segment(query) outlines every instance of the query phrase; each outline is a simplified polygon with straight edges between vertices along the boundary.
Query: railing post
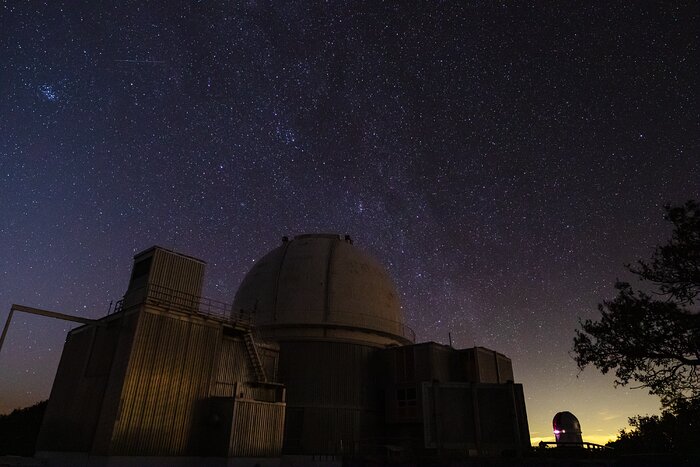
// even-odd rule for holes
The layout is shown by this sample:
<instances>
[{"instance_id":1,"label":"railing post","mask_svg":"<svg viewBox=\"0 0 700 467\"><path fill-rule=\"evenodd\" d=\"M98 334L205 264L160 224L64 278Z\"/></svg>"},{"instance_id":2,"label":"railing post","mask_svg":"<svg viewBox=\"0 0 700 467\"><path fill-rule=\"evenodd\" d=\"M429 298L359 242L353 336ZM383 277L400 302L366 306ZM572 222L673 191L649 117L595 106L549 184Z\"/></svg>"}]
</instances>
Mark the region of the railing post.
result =
<instances>
[{"instance_id":1,"label":"railing post","mask_svg":"<svg viewBox=\"0 0 700 467\"><path fill-rule=\"evenodd\" d=\"M183 292L155 284L149 283L138 289L140 303L151 302L149 304L183 312L204 315L226 321L231 321L245 323L252 323L252 314L242 310L238 312L229 304L220 301ZM123 309L124 298L116 303L114 310L115 313ZM131 291L130 297L138 292Z\"/></svg>"},{"instance_id":2,"label":"railing post","mask_svg":"<svg viewBox=\"0 0 700 467\"><path fill-rule=\"evenodd\" d=\"M13 315L14 309L12 308L11 307L2 333L0 336L0 351L2 348L2 346L9 328L10 322Z\"/></svg>"}]
</instances>

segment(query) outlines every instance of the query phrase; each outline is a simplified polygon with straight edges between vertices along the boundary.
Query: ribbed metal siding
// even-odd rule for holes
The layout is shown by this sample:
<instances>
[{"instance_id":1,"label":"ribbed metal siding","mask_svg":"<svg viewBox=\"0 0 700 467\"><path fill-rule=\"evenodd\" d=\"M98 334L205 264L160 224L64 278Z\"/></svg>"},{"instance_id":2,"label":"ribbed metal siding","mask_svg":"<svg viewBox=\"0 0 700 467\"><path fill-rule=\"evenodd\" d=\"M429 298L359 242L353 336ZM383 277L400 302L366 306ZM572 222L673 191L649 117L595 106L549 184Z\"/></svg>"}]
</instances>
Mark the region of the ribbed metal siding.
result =
<instances>
[{"instance_id":1,"label":"ribbed metal siding","mask_svg":"<svg viewBox=\"0 0 700 467\"><path fill-rule=\"evenodd\" d=\"M232 436L229 453L229 457L276 457L280 455L283 440L285 407L283 403L271 403L249 400L237 400L234 404L234 410L232 428Z\"/></svg>"},{"instance_id":2,"label":"ribbed metal siding","mask_svg":"<svg viewBox=\"0 0 700 467\"><path fill-rule=\"evenodd\" d=\"M155 284L175 290L184 294L190 294L198 297L201 296L205 264L195 260L166 250L156 249L154 252L153 261L150 272L149 283Z\"/></svg>"},{"instance_id":3,"label":"ribbed metal siding","mask_svg":"<svg viewBox=\"0 0 700 467\"><path fill-rule=\"evenodd\" d=\"M478 360L479 378L479 382L486 383L498 383L498 372L496 360L496 353L490 350L482 348L476 348L476 357Z\"/></svg>"},{"instance_id":4,"label":"ribbed metal siding","mask_svg":"<svg viewBox=\"0 0 700 467\"><path fill-rule=\"evenodd\" d=\"M259 385L256 383L237 383L234 393L237 398L253 400L260 402L285 402L285 391L284 387L277 385L272 385L265 383L263 385Z\"/></svg>"},{"instance_id":5,"label":"ribbed metal siding","mask_svg":"<svg viewBox=\"0 0 700 467\"><path fill-rule=\"evenodd\" d=\"M95 433L92 449L93 454L105 455L109 453L115 421L117 416L121 399L121 393L130 357L131 350L138 321L138 313L134 312L119 315L117 324L120 328L120 333L113 359L112 366L103 399L102 409Z\"/></svg>"},{"instance_id":6,"label":"ribbed metal siding","mask_svg":"<svg viewBox=\"0 0 700 467\"><path fill-rule=\"evenodd\" d=\"M147 294L151 297L162 295L164 290L177 292L168 297L178 306L187 309L197 306L202 290L205 262L158 247L154 247L135 256L129 288L124 296L123 307L128 308L143 302ZM141 268L145 263L150 263L148 268ZM135 276L137 270L142 272Z\"/></svg>"},{"instance_id":7,"label":"ribbed metal siding","mask_svg":"<svg viewBox=\"0 0 700 467\"><path fill-rule=\"evenodd\" d=\"M376 349L367 346L333 342L280 342L280 356L279 371L280 381L287 386L287 407L299 415L285 429L290 442L285 444L285 453L336 454L353 452L359 444L375 438L376 424L364 423L365 419L374 419L383 412L383 396L379 390L374 358Z\"/></svg>"},{"instance_id":8,"label":"ribbed metal siding","mask_svg":"<svg viewBox=\"0 0 700 467\"><path fill-rule=\"evenodd\" d=\"M429 344L431 343L413 346L414 357L413 361L415 366L414 375L415 381L429 381L436 380L445 382L450 380L450 358L454 350L438 344ZM412 347L406 347L405 350L410 351Z\"/></svg>"},{"instance_id":9,"label":"ribbed metal siding","mask_svg":"<svg viewBox=\"0 0 700 467\"><path fill-rule=\"evenodd\" d=\"M246 348L242 339L233 339L225 338L222 343L219 359L216 379L211 395L217 397L231 397L235 395L234 391L236 382L255 381L255 372L247 354Z\"/></svg>"},{"instance_id":10,"label":"ribbed metal siding","mask_svg":"<svg viewBox=\"0 0 700 467\"><path fill-rule=\"evenodd\" d=\"M289 405L302 406L354 407L359 408L376 405L376 379L372 373L374 348L366 346L343 343L319 342L281 342L279 370L280 381L287 386L287 401Z\"/></svg>"},{"instance_id":11,"label":"ribbed metal siding","mask_svg":"<svg viewBox=\"0 0 700 467\"><path fill-rule=\"evenodd\" d=\"M499 379L498 383L504 383L510 381L514 381L513 371L512 366L512 361L508 358L501 354L496 354L497 367Z\"/></svg>"},{"instance_id":12,"label":"ribbed metal siding","mask_svg":"<svg viewBox=\"0 0 700 467\"><path fill-rule=\"evenodd\" d=\"M441 384L426 381L422 384L424 419L424 447L454 449L462 453L468 449L476 449L481 456L501 456L504 451L512 451L529 447L530 443L526 416L521 416L525 411L521 385L513 384L453 383ZM420 440L415 439L411 443L418 447Z\"/></svg>"},{"instance_id":13,"label":"ribbed metal siding","mask_svg":"<svg viewBox=\"0 0 700 467\"><path fill-rule=\"evenodd\" d=\"M197 403L208 396L209 388L217 346L220 341L220 328L146 312L140 316L127 373L125 378L119 415L115 425L110 455L184 455L188 451Z\"/></svg>"},{"instance_id":14,"label":"ribbed metal siding","mask_svg":"<svg viewBox=\"0 0 700 467\"><path fill-rule=\"evenodd\" d=\"M53 386L50 399L43 422L37 445L37 450L48 451L90 451L95 427L99 416L104 388L107 380L107 376L86 378L85 372L98 326L91 325L70 333L67 339Z\"/></svg>"},{"instance_id":15,"label":"ribbed metal siding","mask_svg":"<svg viewBox=\"0 0 700 467\"><path fill-rule=\"evenodd\" d=\"M516 413L518 426L520 430L519 436L521 445L523 449L527 449L531 445L529 429L529 425L525 403L524 390L522 384L515 384L511 385L512 389L512 396L516 406Z\"/></svg>"},{"instance_id":16,"label":"ribbed metal siding","mask_svg":"<svg viewBox=\"0 0 700 467\"><path fill-rule=\"evenodd\" d=\"M384 442L381 433L384 419L383 414L365 409L318 407L306 407L289 409L288 422L285 428L285 453L290 454L325 455L351 455L371 451Z\"/></svg>"},{"instance_id":17,"label":"ribbed metal siding","mask_svg":"<svg viewBox=\"0 0 700 467\"><path fill-rule=\"evenodd\" d=\"M256 344L268 381L273 382L277 382L278 380L279 346L276 345L272 346L267 343L263 343L256 341Z\"/></svg>"}]
</instances>

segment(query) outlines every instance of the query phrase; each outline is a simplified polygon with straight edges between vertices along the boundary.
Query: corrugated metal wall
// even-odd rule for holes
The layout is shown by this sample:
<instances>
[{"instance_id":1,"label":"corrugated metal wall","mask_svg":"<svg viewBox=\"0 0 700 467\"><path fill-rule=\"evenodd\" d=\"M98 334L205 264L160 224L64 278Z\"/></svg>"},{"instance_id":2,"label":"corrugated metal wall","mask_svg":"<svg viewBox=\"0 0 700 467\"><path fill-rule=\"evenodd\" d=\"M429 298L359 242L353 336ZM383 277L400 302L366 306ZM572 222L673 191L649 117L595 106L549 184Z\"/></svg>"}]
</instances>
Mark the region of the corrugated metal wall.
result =
<instances>
[{"instance_id":1,"label":"corrugated metal wall","mask_svg":"<svg viewBox=\"0 0 700 467\"><path fill-rule=\"evenodd\" d=\"M149 279L149 283L155 284L175 290L181 293L193 295L198 297L201 296L205 265L204 263L176 253L161 249L156 249Z\"/></svg>"},{"instance_id":2,"label":"corrugated metal wall","mask_svg":"<svg viewBox=\"0 0 700 467\"><path fill-rule=\"evenodd\" d=\"M435 343L426 343L403 347L389 348L380 351L380 360L384 366L382 388L386 392L387 440L405 447L408 452L418 453L424 449L433 450L432 455L427 451L423 455L441 456L450 450L461 455L468 451L485 455L500 455L505 450L517 450L529 446L527 419L521 385L505 383L509 378L512 382L512 367L510 359L492 350L481 348L457 350ZM407 401L403 406L399 399L409 400L408 391L409 385L422 387L422 394L416 404L421 413L411 419ZM422 427L422 432L415 428Z\"/></svg>"},{"instance_id":3,"label":"corrugated metal wall","mask_svg":"<svg viewBox=\"0 0 700 467\"><path fill-rule=\"evenodd\" d=\"M212 389L211 396L220 397L232 397L235 395L234 390L237 382L250 381L255 380L255 371L247 355L246 347L242 338L224 338L220 350L219 358L215 382Z\"/></svg>"},{"instance_id":4,"label":"corrugated metal wall","mask_svg":"<svg viewBox=\"0 0 700 467\"><path fill-rule=\"evenodd\" d=\"M135 311L120 313L116 322L120 330L116 348L112 362L110 374L103 399L102 409L95 433L92 449L93 454L108 454L112 437L114 422L117 416L121 397L121 393L129 361L129 358L138 321L138 313Z\"/></svg>"},{"instance_id":5,"label":"corrugated metal wall","mask_svg":"<svg viewBox=\"0 0 700 467\"><path fill-rule=\"evenodd\" d=\"M509 382L513 382L514 378L512 365L512 361L508 358L501 354L496 354L497 367L499 378L498 382L501 383Z\"/></svg>"},{"instance_id":6,"label":"corrugated metal wall","mask_svg":"<svg viewBox=\"0 0 700 467\"><path fill-rule=\"evenodd\" d=\"M415 379L418 381L432 380L445 381L450 381L451 377L450 372L451 356L454 352L454 349L437 344L429 344L423 345L407 346L406 349L413 349L415 353Z\"/></svg>"},{"instance_id":7,"label":"corrugated metal wall","mask_svg":"<svg viewBox=\"0 0 700 467\"><path fill-rule=\"evenodd\" d=\"M115 424L110 453L122 455L182 455L187 453L195 420L195 411L197 403L209 395L209 389L215 358L221 338L221 328L158 314L145 312L141 314L134 341L134 345L124 383L119 413Z\"/></svg>"},{"instance_id":8,"label":"corrugated metal wall","mask_svg":"<svg viewBox=\"0 0 700 467\"><path fill-rule=\"evenodd\" d=\"M334 342L289 342L280 342L280 356L279 369L280 381L287 386L287 406L291 418L285 429L285 453L328 454L352 453L360 444L376 440L379 423L364 423L365 419L379 420L383 413L383 395L378 386L377 363L374 357L376 349L368 346ZM341 449L340 440L344 443Z\"/></svg>"},{"instance_id":9,"label":"corrugated metal wall","mask_svg":"<svg viewBox=\"0 0 700 467\"><path fill-rule=\"evenodd\" d=\"M254 400L262 402L285 402L286 399L284 386L275 384L251 382L249 383L237 383L234 391L235 397L245 399Z\"/></svg>"},{"instance_id":10,"label":"corrugated metal wall","mask_svg":"<svg viewBox=\"0 0 700 467\"><path fill-rule=\"evenodd\" d=\"M86 373L91 354L91 349L98 326L90 325L71 331L66 341L46 412L37 445L37 450L44 451L64 450L85 452L91 449L93 435L99 417L103 396L108 374L87 378Z\"/></svg>"},{"instance_id":11,"label":"corrugated metal wall","mask_svg":"<svg viewBox=\"0 0 700 467\"><path fill-rule=\"evenodd\" d=\"M496 357L494 352L483 348L476 348L476 357L478 360L478 374L479 378L478 382L487 383L498 383L498 371L496 363Z\"/></svg>"},{"instance_id":12,"label":"corrugated metal wall","mask_svg":"<svg viewBox=\"0 0 700 467\"><path fill-rule=\"evenodd\" d=\"M198 299L201 295L205 268L205 262L171 251L158 247L154 247L135 255L129 287L124 297L124 307L127 308L141 303L146 297L146 292L151 297L161 298L167 291L171 291L167 298L171 303L187 309L196 308Z\"/></svg>"},{"instance_id":13,"label":"corrugated metal wall","mask_svg":"<svg viewBox=\"0 0 700 467\"><path fill-rule=\"evenodd\" d=\"M71 333L62 357L40 441L40 450L78 451L99 455L144 455L173 456L206 453L197 445L209 428L203 419L212 396L233 396L238 386L242 397L250 399L235 409L239 412L233 421L248 430L235 449L247 455L277 455L281 449L285 407L283 386L271 384L234 384L258 379L240 331L192 314L171 313L181 305L197 307L201 293L204 263L196 259L155 247L136 256L134 270L122 311L105 318L97 325L86 326ZM159 306L144 302L143 287L147 284L157 292L163 287L173 290L172 296L193 303L159 302ZM274 381L278 365L278 345L262 343L257 347L265 368ZM226 441L224 454L232 446Z\"/></svg>"},{"instance_id":14,"label":"corrugated metal wall","mask_svg":"<svg viewBox=\"0 0 700 467\"><path fill-rule=\"evenodd\" d=\"M348 407L361 408L376 404L378 399L376 381L372 368L374 364L372 357L376 349L367 346L344 343L322 342L281 342L279 367L280 380L287 385L287 403L292 406L311 406Z\"/></svg>"},{"instance_id":15,"label":"corrugated metal wall","mask_svg":"<svg viewBox=\"0 0 700 467\"><path fill-rule=\"evenodd\" d=\"M462 453L468 451L484 456L502 456L505 451L515 452L530 447L529 433L522 390L522 386L517 384L449 383L443 384L425 382L422 386L423 390L424 430L424 447L435 449L439 457L450 450ZM413 440L418 446L419 440Z\"/></svg>"},{"instance_id":16,"label":"corrugated metal wall","mask_svg":"<svg viewBox=\"0 0 700 467\"><path fill-rule=\"evenodd\" d=\"M285 405L281 403L271 403L252 400L235 400L234 408L229 457L276 457L280 455L283 440Z\"/></svg>"},{"instance_id":17,"label":"corrugated metal wall","mask_svg":"<svg viewBox=\"0 0 700 467\"><path fill-rule=\"evenodd\" d=\"M261 361L268 381L273 382L278 382L278 377L279 351L279 346L275 344L274 345L256 340L256 344Z\"/></svg>"},{"instance_id":18,"label":"corrugated metal wall","mask_svg":"<svg viewBox=\"0 0 700 467\"><path fill-rule=\"evenodd\" d=\"M106 454L109 450L114 428L114 421L117 415L121 398L121 392L128 365L137 324L138 320L138 314L135 310L130 312L120 313L116 322L119 327L119 334L107 385L102 403L102 409L93 440L92 449L92 454Z\"/></svg>"}]
</instances>

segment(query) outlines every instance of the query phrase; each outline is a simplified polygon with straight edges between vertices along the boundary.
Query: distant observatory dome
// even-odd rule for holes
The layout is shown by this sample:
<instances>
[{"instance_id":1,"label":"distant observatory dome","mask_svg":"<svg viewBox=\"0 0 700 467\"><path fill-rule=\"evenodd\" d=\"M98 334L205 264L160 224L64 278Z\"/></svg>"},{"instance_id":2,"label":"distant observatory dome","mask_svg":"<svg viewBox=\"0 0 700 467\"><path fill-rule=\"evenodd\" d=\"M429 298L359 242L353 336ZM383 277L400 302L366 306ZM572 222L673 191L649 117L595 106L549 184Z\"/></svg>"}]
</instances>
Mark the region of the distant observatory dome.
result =
<instances>
[{"instance_id":1,"label":"distant observatory dome","mask_svg":"<svg viewBox=\"0 0 700 467\"><path fill-rule=\"evenodd\" d=\"M579 420L571 412L565 411L564 412L560 412L555 415L553 421L553 428L557 444L562 443L582 443L581 428Z\"/></svg>"},{"instance_id":2,"label":"distant observatory dome","mask_svg":"<svg viewBox=\"0 0 700 467\"><path fill-rule=\"evenodd\" d=\"M412 343L415 339L412 331L405 326L396 288L387 272L379 262L353 245L350 237L333 234L307 234L295 236L292 241L284 237L281 245L260 259L245 277L235 296L234 309L252 311L257 328L265 335L279 340L300 339L304 340L313 339L358 342L377 346Z\"/></svg>"}]
</instances>

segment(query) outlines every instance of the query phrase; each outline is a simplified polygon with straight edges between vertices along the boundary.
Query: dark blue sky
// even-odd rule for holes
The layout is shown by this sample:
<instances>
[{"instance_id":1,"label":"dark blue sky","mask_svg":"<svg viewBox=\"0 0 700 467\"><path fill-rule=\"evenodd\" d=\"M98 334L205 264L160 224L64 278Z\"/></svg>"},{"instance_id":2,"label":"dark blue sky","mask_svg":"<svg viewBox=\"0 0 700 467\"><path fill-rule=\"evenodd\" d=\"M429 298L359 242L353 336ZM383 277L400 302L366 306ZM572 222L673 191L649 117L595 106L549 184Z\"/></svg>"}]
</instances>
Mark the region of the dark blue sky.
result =
<instances>
[{"instance_id":1,"label":"dark blue sky","mask_svg":"<svg viewBox=\"0 0 700 467\"><path fill-rule=\"evenodd\" d=\"M661 206L700 197L699 10L697 2L592 4L464 2L138 2L3 2L0 19L0 320L13 302L99 318L125 290L133 254L155 243L207 260L206 294L229 302L252 261L279 244L281 236L318 231L346 233L388 267L400 290L407 321L421 339L445 342L450 331L457 346L485 345L513 357L516 379L524 383L533 438L549 435L551 418L558 410L570 409L581 419L585 435L607 437L626 424L626 417L658 409L658 402L641 392L613 388L611 380L590 369L579 376L569 353L578 317L596 316L596 303L613 295L613 280L626 277L622 264L647 255L670 234ZM64 323L18 315L0 357L0 414L47 397L68 326Z\"/></svg>"}]
</instances>

